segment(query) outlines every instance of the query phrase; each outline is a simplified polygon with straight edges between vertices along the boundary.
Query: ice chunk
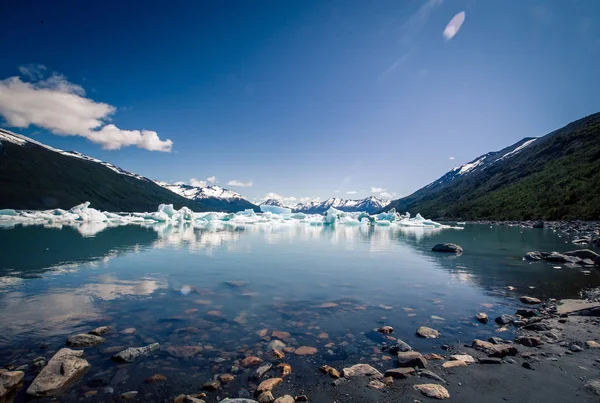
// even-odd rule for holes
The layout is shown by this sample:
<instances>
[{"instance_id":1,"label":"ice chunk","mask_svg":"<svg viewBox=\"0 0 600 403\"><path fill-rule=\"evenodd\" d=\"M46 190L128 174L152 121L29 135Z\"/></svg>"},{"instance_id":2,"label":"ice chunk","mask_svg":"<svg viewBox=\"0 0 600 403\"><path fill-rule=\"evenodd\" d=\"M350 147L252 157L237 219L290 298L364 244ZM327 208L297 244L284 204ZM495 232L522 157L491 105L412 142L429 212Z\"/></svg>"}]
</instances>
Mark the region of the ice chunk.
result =
<instances>
[{"instance_id":1,"label":"ice chunk","mask_svg":"<svg viewBox=\"0 0 600 403\"><path fill-rule=\"evenodd\" d=\"M9 216L15 216L18 214L16 210L10 209L0 209L0 215Z\"/></svg>"},{"instance_id":2,"label":"ice chunk","mask_svg":"<svg viewBox=\"0 0 600 403\"><path fill-rule=\"evenodd\" d=\"M263 213L265 213L269 212L275 214L291 214L291 209L289 208L277 206L269 205L260 205L260 208Z\"/></svg>"},{"instance_id":3,"label":"ice chunk","mask_svg":"<svg viewBox=\"0 0 600 403\"><path fill-rule=\"evenodd\" d=\"M158 208L158 212L161 212L165 214L169 217L172 217L175 213L176 212L172 204L160 204Z\"/></svg>"}]
</instances>

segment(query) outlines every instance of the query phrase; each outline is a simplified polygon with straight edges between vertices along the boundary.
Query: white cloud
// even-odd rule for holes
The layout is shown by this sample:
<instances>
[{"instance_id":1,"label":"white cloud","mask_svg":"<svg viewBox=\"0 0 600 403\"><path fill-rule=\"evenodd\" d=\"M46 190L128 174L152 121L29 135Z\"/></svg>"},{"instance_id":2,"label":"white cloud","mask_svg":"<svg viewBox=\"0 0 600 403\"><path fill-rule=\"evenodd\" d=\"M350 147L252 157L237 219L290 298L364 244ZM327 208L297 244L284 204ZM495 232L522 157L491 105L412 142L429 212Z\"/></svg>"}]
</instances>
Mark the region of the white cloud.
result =
<instances>
[{"instance_id":1,"label":"white cloud","mask_svg":"<svg viewBox=\"0 0 600 403\"><path fill-rule=\"evenodd\" d=\"M216 182L216 178L215 176L211 176L206 179L206 180L211 183L215 183Z\"/></svg>"},{"instance_id":2,"label":"white cloud","mask_svg":"<svg viewBox=\"0 0 600 403\"><path fill-rule=\"evenodd\" d=\"M63 76L56 73L45 79L41 79L46 67L39 65L29 65L19 67L19 73L33 81L24 81L19 77L11 77L0 81L0 114L10 127L26 128L33 125L46 129L55 134L63 136L80 136L100 145L105 149L114 150L129 146L134 146L152 151L170 152L173 144L171 140L161 140L156 132L148 130L123 130L112 124L106 124L117 110L114 106L87 98L82 87L69 81Z\"/></svg>"},{"instance_id":3,"label":"white cloud","mask_svg":"<svg viewBox=\"0 0 600 403\"><path fill-rule=\"evenodd\" d=\"M458 32L463 24L465 20L465 12L461 11L453 17L446 27L443 32L443 36L445 40L449 40L453 38Z\"/></svg>"},{"instance_id":4,"label":"white cloud","mask_svg":"<svg viewBox=\"0 0 600 403\"><path fill-rule=\"evenodd\" d=\"M386 190L386 189L378 187L371 187L371 193L378 193L385 192Z\"/></svg>"},{"instance_id":5,"label":"white cloud","mask_svg":"<svg viewBox=\"0 0 600 403\"><path fill-rule=\"evenodd\" d=\"M226 184L230 186L245 187L251 187L253 186L253 182L251 181L247 182L243 182L238 180L231 180ZM210 178L209 179L210 181Z\"/></svg>"},{"instance_id":6,"label":"white cloud","mask_svg":"<svg viewBox=\"0 0 600 403\"><path fill-rule=\"evenodd\" d=\"M273 199L277 200L281 200L283 197L280 195L276 193L270 192L271 193L267 193L263 198L263 200Z\"/></svg>"},{"instance_id":7,"label":"white cloud","mask_svg":"<svg viewBox=\"0 0 600 403\"><path fill-rule=\"evenodd\" d=\"M357 194L357 191L347 191L346 194L348 194L352 195Z\"/></svg>"},{"instance_id":8,"label":"white cloud","mask_svg":"<svg viewBox=\"0 0 600 403\"><path fill-rule=\"evenodd\" d=\"M455 157L454 156L450 156L449 159L451 160L455 160Z\"/></svg>"},{"instance_id":9,"label":"white cloud","mask_svg":"<svg viewBox=\"0 0 600 403\"><path fill-rule=\"evenodd\" d=\"M194 178L191 178L190 181L190 185L198 187L205 187L207 186L207 182L203 180L199 180Z\"/></svg>"},{"instance_id":10,"label":"white cloud","mask_svg":"<svg viewBox=\"0 0 600 403\"><path fill-rule=\"evenodd\" d=\"M398 194L395 192L390 193L388 192L381 192L379 196L386 199L393 199L398 197Z\"/></svg>"}]
</instances>

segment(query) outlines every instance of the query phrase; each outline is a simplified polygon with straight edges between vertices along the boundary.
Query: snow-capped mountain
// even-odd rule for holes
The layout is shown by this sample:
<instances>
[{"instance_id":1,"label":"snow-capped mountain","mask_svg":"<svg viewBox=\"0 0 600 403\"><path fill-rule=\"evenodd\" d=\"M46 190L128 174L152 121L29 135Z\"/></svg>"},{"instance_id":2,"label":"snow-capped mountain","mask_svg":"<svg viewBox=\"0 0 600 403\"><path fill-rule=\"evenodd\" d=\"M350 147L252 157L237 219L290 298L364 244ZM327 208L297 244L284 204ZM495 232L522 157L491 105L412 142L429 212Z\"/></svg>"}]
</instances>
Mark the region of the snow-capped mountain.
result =
<instances>
[{"instance_id":1,"label":"snow-capped mountain","mask_svg":"<svg viewBox=\"0 0 600 403\"><path fill-rule=\"evenodd\" d=\"M287 206L285 205L280 201L276 199L268 199L260 203L260 205L267 205L281 207L289 208L293 208L295 206Z\"/></svg>"},{"instance_id":2,"label":"snow-capped mountain","mask_svg":"<svg viewBox=\"0 0 600 403\"><path fill-rule=\"evenodd\" d=\"M463 165L454 168L435 181L427 185L424 189L447 185L455 180L455 179L468 176L484 170L490 166L515 156L537 140L537 138L533 138L525 138L514 144L499 151L490 152L479 157Z\"/></svg>"},{"instance_id":3,"label":"snow-capped mountain","mask_svg":"<svg viewBox=\"0 0 600 403\"><path fill-rule=\"evenodd\" d=\"M294 211L310 214L321 214L333 207L338 210L347 212L364 211L368 213L372 213L380 210L386 207L391 202L388 200L383 200L373 196L371 196L364 199L357 200L353 200L337 198L331 198L321 202L319 201L313 201L303 204L299 204L294 207Z\"/></svg>"},{"instance_id":4,"label":"snow-capped mountain","mask_svg":"<svg viewBox=\"0 0 600 403\"><path fill-rule=\"evenodd\" d=\"M157 184L179 195L191 200L199 201L203 204L209 207L213 207L217 206L226 207L228 211L240 211L246 209L255 209L258 207L245 199L237 192L214 185L213 186L199 187L182 183L171 184L166 182L156 181Z\"/></svg>"}]
</instances>

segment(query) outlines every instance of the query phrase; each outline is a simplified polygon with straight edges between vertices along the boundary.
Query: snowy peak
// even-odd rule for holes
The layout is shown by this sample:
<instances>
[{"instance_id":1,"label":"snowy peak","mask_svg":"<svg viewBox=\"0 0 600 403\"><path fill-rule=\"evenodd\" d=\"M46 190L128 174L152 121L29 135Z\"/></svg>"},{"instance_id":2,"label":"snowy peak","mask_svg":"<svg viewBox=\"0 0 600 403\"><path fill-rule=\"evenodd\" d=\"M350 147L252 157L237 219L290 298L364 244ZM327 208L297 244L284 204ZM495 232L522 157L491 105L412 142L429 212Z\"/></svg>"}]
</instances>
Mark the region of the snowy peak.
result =
<instances>
[{"instance_id":1,"label":"snowy peak","mask_svg":"<svg viewBox=\"0 0 600 403\"><path fill-rule=\"evenodd\" d=\"M439 186L445 186L452 182L459 177L465 177L484 170L490 166L499 162L513 157L537 140L537 138L524 138L518 142L502 150L498 151L490 152L475 159L463 165L455 167L440 178L426 186L425 189L435 188Z\"/></svg>"},{"instance_id":2,"label":"snowy peak","mask_svg":"<svg viewBox=\"0 0 600 403\"><path fill-rule=\"evenodd\" d=\"M348 212L363 211L370 213L378 211L382 209L391 202L388 200L383 200L373 196L371 196L364 199L357 200L353 200L337 198L331 198L322 202L318 201L312 201L304 204L300 204L295 207L295 211L312 214L320 214L326 211L330 208L334 208L339 210Z\"/></svg>"},{"instance_id":3,"label":"snowy peak","mask_svg":"<svg viewBox=\"0 0 600 403\"><path fill-rule=\"evenodd\" d=\"M165 182L156 181L157 184L171 191L191 200L202 200L211 198L229 201L244 199L239 193L217 186L198 187L190 185L178 183L176 184L172 184Z\"/></svg>"}]
</instances>

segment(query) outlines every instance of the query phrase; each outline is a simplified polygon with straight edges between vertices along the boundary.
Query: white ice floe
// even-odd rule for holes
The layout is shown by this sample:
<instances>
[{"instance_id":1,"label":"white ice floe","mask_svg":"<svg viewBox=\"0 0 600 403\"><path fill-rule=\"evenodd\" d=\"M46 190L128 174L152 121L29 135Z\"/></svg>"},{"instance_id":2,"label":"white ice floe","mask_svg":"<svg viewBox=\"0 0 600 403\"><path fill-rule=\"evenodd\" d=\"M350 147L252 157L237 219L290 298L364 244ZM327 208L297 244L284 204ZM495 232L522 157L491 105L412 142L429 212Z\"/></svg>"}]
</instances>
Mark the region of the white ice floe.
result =
<instances>
[{"instance_id":1,"label":"white ice floe","mask_svg":"<svg viewBox=\"0 0 600 403\"><path fill-rule=\"evenodd\" d=\"M317 214L291 213L290 209L274 206L261 206L262 213L257 213L250 209L236 213L208 212L196 213L186 207L177 210L170 204L160 204L156 212L124 213L102 212L91 207L88 201L67 210L57 209L41 211L0 209L0 228L10 228L15 225L42 225L49 228L75 227L83 236L93 236L107 228L123 225L185 224L196 226L241 226L246 225L279 226L301 225L314 226L333 225L353 227L373 225L385 227L448 228L458 228L444 225L424 218L418 213L413 219L408 213L401 215L393 209L388 212L375 215L370 215L364 212L344 212L331 207L324 215Z\"/></svg>"}]
</instances>

